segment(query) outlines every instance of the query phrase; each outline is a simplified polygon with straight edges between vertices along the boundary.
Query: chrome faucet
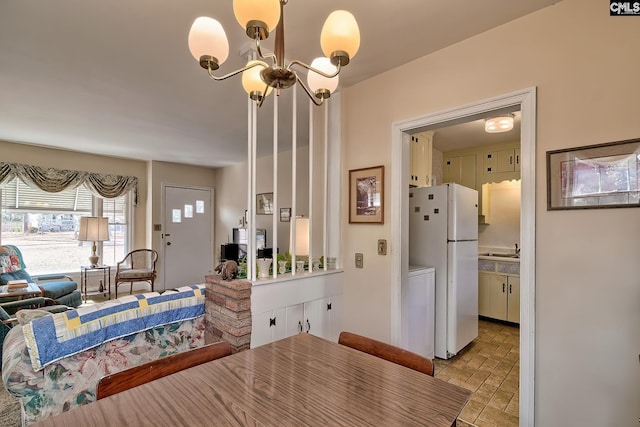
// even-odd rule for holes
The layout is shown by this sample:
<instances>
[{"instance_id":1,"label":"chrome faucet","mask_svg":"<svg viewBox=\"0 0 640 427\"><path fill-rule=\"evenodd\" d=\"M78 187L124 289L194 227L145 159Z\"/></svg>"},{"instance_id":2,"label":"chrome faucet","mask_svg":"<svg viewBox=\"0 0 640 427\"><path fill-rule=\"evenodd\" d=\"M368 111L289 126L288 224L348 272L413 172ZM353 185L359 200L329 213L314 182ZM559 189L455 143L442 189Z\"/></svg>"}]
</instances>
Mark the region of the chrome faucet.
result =
<instances>
[{"instance_id":1,"label":"chrome faucet","mask_svg":"<svg viewBox=\"0 0 640 427\"><path fill-rule=\"evenodd\" d=\"M520 253L520 249L518 243L515 243L515 255L519 257Z\"/></svg>"}]
</instances>

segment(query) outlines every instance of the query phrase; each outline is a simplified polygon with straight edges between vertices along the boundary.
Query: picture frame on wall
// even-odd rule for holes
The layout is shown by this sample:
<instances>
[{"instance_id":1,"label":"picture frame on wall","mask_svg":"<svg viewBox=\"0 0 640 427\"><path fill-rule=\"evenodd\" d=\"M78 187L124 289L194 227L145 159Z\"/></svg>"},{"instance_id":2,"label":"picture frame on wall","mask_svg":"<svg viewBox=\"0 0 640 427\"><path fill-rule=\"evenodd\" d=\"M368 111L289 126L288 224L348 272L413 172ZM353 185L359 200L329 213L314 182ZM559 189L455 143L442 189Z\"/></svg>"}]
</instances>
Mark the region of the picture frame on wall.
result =
<instances>
[{"instance_id":1,"label":"picture frame on wall","mask_svg":"<svg viewBox=\"0 0 640 427\"><path fill-rule=\"evenodd\" d=\"M557 150L547 152L547 210L640 207L640 139L635 139Z\"/></svg>"},{"instance_id":2,"label":"picture frame on wall","mask_svg":"<svg viewBox=\"0 0 640 427\"><path fill-rule=\"evenodd\" d=\"M290 222L291 212L291 208L280 208L280 222Z\"/></svg>"},{"instance_id":3,"label":"picture frame on wall","mask_svg":"<svg viewBox=\"0 0 640 427\"><path fill-rule=\"evenodd\" d=\"M263 215L269 215L273 214L273 193L261 193L256 195L256 214Z\"/></svg>"},{"instance_id":4,"label":"picture frame on wall","mask_svg":"<svg viewBox=\"0 0 640 427\"><path fill-rule=\"evenodd\" d=\"M350 170L349 173L349 223L384 224L384 166L379 166Z\"/></svg>"}]
</instances>

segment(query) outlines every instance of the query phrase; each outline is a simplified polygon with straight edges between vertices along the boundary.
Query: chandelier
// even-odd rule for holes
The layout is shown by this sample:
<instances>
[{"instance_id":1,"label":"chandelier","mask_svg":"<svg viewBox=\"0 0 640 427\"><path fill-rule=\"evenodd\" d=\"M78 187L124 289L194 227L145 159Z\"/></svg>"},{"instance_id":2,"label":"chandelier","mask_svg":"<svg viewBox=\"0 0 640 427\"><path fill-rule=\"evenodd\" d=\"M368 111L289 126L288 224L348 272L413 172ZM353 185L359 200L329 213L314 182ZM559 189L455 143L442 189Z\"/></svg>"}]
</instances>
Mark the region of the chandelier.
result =
<instances>
[{"instance_id":1,"label":"chandelier","mask_svg":"<svg viewBox=\"0 0 640 427\"><path fill-rule=\"evenodd\" d=\"M274 88L279 96L280 89L290 88L298 81L315 105L321 105L336 88L341 67L346 66L358 50L360 42L359 28L354 17L350 12L343 10L333 11L326 20L321 31L321 48L326 57L317 58L308 65L296 59L285 65L284 19L283 10L289 0L233 0L234 13L239 23L246 31L247 36L255 41L256 50L259 60L249 60L243 68L222 76L217 76L213 74L227 59L229 52L228 40L221 23L211 17L199 17L193 23L188 37L189 49L202 68L206 69L211 79L219 81L242 73L242 84L249 97L260 106ZM261 41L266 39L274 28L276 29L274 53L262 52ZM307 80L308 88L303 82L294 67L308 70ZM270 61L271 65L264 61Z\"/></svg>"}]
</instances>

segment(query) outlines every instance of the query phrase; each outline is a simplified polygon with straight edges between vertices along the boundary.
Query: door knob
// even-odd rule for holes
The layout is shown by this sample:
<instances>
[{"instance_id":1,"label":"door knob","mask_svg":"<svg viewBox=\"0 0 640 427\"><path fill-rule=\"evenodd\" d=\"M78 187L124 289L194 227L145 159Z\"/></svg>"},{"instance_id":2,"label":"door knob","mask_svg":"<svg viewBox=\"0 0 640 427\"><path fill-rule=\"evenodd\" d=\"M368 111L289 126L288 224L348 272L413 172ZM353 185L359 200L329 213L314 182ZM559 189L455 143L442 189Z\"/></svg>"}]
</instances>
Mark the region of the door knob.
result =
<instances>
[{"instance_id":1,"label":"door knob","mask_svg":"<svg viewBox=\"0 0 640 427\"><path fill-rule=\"evenodd\" d=\"M171 242L167 242L167 246L170 246L171 244Z\"/></svg>"}]
</instances>

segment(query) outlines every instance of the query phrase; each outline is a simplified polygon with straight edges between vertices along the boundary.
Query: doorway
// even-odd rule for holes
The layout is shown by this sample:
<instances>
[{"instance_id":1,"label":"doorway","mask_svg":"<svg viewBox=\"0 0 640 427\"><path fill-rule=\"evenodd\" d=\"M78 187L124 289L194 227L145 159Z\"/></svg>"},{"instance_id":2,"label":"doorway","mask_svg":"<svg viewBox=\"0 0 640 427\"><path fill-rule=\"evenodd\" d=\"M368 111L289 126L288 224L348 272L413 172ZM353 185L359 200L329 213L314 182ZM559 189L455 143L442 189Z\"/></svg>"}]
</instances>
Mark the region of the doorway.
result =
<instances>
[{"instance_id":1,"label":"doorway","mask_svg":"<svg viewBox=\"0 0 640 427\"><path fill-rule=\"evenodd\" d=\"M392 342L399 343L401 335L401 312L402 290L408 279L408 206L409 134L426 127L441 123L470 121L492 112L514 107L521 111L521 186L522 190L520 243L521 247L520 270L521 289L520 310L520 399L519 410L520 426L534 426L534 397L535 313L534 309L535 283L535 138L536 116L536 88L530 88L424 116L392 124L392 171L391 182L392 188L401 190L392 192L391 226L392 230L392 242L402 242L400 250L392 252L391 321Z\"/></svg>"},{"instance_id":2,"label":"doorway","mask_svg":"<svg viewBox=\"0 0 640 427\"><path fill-rule=\"evenodd\" d=\"M214 268L213 249L214 236L213 231L213 189L207 188L163 185L163 246L162 255L164 268L163 272L165 290L181 286L203 283L205 276L212 273Z\"/></svg>"}]
</instances>

